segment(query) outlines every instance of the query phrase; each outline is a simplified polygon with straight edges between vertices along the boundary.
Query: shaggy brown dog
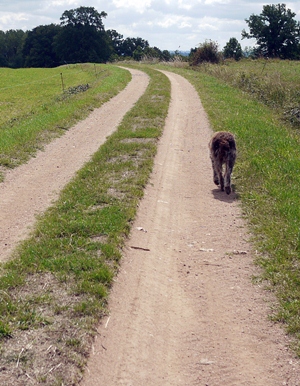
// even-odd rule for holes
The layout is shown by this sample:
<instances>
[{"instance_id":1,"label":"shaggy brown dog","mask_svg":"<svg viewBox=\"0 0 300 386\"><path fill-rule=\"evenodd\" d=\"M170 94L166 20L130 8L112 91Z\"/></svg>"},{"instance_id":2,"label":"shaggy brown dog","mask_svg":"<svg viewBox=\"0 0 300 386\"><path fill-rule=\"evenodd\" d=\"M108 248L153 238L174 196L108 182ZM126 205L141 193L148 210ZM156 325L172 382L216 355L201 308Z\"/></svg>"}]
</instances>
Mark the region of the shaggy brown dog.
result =
<instances>
[{"instance_id":1,"label":"shaggy brown dog","mask_svg":"<svg viewBox=\"0 0 300 386\"><path fill-rule=\"evenodd\" d=\"M212 162L213 172L213 179L215 184L220 186L221 190L226 192L227 194L231 194L231 174L235 163L236 157L236 144L235 139L233 134L229 132L216 132L213 136L209 144L210 153L210 157ZM225 165L225 172L223 177L223 165Z\"/></svg>"}]
</instances>

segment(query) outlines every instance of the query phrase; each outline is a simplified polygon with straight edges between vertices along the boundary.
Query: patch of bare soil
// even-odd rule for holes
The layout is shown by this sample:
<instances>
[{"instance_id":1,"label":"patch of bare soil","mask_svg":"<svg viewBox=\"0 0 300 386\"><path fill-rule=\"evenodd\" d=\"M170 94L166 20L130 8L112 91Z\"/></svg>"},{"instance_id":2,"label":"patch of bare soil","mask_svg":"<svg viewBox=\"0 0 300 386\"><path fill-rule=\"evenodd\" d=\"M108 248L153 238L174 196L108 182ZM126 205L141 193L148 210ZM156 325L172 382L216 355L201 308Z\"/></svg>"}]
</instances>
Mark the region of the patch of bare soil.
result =
<instances>
[{"instance_id":1,"label":"patch of bare soil","mask_svg":"<svg viewBox=\"0 0 300 386\"><path fill-rule=\"evenodd\" d=\"M282 329L268 320L269 306L274 299L260 287L252 285L250 278L258 272L253 263L254 254L248 241L247 230L234 194L228 196L217 189L212 180L212 173L208 152L208 143L212 133L197 93L189 83L180 76L165 72L172 82L172 100L164 133L161 139L153 173L140 206L125 252L120 272L115 281L109 301L110 314L99 327L97 337L93 345L82 386L106 385L149 386L185 385L234 386L300 386L300 372L299 361L288 348L289 342ZM18 241L26 237L34 223L35 215L46 209L73 175L99 147L116 127L125 113L143 93L148 83L148 77L140 72L132 70L133 80L124 91L101 108L94 111L88 119L78 124L63 137L54 141L27 164L7 174L4 183L0 184L0 260L7 259ZM15 385L8 372L1 369L0 384ZM44 347L50 361L59 355L54 347L45 342ZM18 379L18 384L38 384L34 378ZM71 371L58 362L61 371ZM20 345L19 356L21 361L24 347Z\"/></svg>"},{"instance_id":2,"label":"patch of bare soil","mask_svg":"<svg viewBox=\"0 0 300 386\"><path fill-rule=\"evenodd\" d=\"M300 372L299 361L288 348L289 342L281 327L269 321L268 316L273 297L258 286L251 283L251 277L258 274L258 268L253 265L254 253L248 241L247 229L234 193L229 196L217 189L213 183L211 166L208 154L208 143L212 133L197 93L187 81L180 76L165 72L172 82L172 100L164 133L161 139L152 177L140 206L126 249L120 272L113 287L109 302L110 314L99 327L82 386L106 385L149 386L165 385L238 386L300 386Z\"/></svg>"}]
</instances>

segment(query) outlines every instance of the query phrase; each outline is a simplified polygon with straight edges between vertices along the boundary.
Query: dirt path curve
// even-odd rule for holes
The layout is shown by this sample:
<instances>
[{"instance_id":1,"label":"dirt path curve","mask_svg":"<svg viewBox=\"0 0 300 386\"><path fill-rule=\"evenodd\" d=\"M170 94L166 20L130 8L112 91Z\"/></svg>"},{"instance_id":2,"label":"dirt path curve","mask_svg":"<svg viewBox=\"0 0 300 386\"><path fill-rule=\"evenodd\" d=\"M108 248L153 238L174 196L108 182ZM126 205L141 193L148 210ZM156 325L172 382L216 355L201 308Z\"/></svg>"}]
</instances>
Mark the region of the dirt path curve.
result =
<instances>
[{"instance_id":1,"label":"dirt path curve","mask_svg":"<svg viewBox=\"0 0 300 386\"><path fill-rule=\"evenodd\" d=\"M300 386L300 364L287 349L288 341L280 328L268 321L268 301L266 292L251 284L251 275L256 273L252 263L253 257L247 239L247 234L234 194L227 196L214 187L207 145L212 133L196 91L186 80L176 74L166 73L172 83L172 100L164 133L160 143L151 180L145 192L126 250L121 269L113 288L110 299L110 316L100 325L82 386L142 386L190 386L195 385L208 386Z\"/></svg>"},{"instance_id":2,"label":"dirt path curve","mask_svg":"<svg viewBox=\"0 0 300 386\"><path fill-rule=\"evenodd\" d=\"M18 241L22 240L29 234L30 228L34 223L36 215L43 212L58 196L59 192L75 174L91 157L105 141L107 137L115 130L126 112L132 108L135 103L145 91L149 81L148 75L140 71L130 70L132 74L132 80L123 91L102 106L91 113L88 118L78 123L63 136L55 140L48 145L27 163L7 173L4 183L0 183L0 261L7 259Z\"/></svg>"}]
</instances>

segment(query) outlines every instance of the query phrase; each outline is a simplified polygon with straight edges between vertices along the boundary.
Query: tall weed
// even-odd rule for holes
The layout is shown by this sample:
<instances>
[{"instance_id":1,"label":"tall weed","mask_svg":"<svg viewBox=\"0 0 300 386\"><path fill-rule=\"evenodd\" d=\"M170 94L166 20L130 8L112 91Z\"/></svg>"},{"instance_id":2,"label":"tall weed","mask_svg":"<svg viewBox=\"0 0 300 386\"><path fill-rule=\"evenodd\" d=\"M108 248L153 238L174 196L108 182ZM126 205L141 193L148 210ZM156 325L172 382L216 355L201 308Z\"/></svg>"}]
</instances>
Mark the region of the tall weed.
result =
<instances>
[{"instance_id":1,"label":"tall weed","mask_svg":"<svg viewBox=\"0 0 300 386\"><path fill-rule=\"evenodd\" d=\"M280 61L275 60L265 61L259 60L255 61L249 59L238 62L226 61L219 65L215 65L207 63L194 67L195 70L206 73L224 81L234 87L236 87L258 99L258 100L275 109L279 112L282 118L290 122L294 125L300 127L300 95L298 86L300 81L300 65L298 62Z\"/></svg>"}]
</instances>

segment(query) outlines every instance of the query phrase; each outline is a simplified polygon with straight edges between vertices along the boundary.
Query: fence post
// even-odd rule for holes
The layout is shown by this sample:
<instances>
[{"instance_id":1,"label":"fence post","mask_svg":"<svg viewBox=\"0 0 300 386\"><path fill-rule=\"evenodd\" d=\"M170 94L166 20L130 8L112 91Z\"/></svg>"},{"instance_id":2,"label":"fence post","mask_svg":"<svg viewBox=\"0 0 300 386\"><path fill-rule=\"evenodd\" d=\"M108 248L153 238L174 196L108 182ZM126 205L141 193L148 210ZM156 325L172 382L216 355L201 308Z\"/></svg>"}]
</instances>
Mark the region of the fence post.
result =
<instances>
[{"instance_id":1,"label":"fence post","mask_svg":"<svg viewBox=\"0 0 300 386\"><path fill-rule=\"evenodd\" d=\"M64 74L60 73L61 77L62 89L64 93L65 88L64 87L63 75Z\"/></svg>"},{"instance_id":2,"label":"fence post","mask_svg":"<svg viewBox=\"0 0 300 386\"><path fill-rule=\"evenodd\" d=\"M98 77L97 68L96 69L96 65L94 62L94 68L95 76Z\"/></svg>"}]
</instances>

